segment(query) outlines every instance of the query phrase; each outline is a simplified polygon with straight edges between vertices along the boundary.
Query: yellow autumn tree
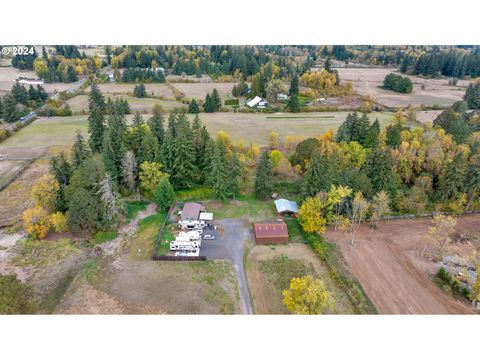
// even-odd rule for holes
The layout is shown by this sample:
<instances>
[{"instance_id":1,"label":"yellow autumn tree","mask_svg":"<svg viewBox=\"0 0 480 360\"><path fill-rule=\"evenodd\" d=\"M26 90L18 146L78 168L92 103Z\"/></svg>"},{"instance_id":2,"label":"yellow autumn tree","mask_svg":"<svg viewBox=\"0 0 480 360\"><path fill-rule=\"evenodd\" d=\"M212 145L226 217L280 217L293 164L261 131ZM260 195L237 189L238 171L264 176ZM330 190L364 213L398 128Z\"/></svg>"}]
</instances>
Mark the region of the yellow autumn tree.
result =
<instances>
[{"instance_id":1,"label":"yellow autumn tree","mask_svg":"<svg viewBox=\"0 0 480 360\"><path fill-rule=\"evenodd\" d=\"M42 239L46 237L48 233L51 226L50 219L48 214L46 210L39 206L35 206L35 207L25 210L22 216L24 228L34 239Z\"/></svg>"},{"instance_id":2,"label":"yellow autumn tree","mask_svg":"<svg viewBox=\"0 0 480 360\"><path fill-rule=\"evenodd\" d=\"M160 180L164 177L169 175L161 171L162 165L156 162L144 162L140 164L140 172L139 177L141 186L144 190L153 194L158 185Z\"/></svg>"},{"instance_id":3,"label":"yellow autumn tree","mask_svg":"<svg viewBox=\"0 0 480 360\"><path fill-rule=\"evenodd\" d=\"M36 206L44 208L47 212L51 212L55 209L58 198L58 194L60 189L60 185L56 179L52 174L48 173L40 177L39 181L34 184L32 188L32 196L35 202Z\"/></svg>"},{"instance_id":4,"label":"yellow autumn tree","mask_svg":"<svg viewBox=\"0 0 480 360\"><path fill-rule=\"evenodd\" d=\"M274 163L275 172L279 171L278 170L278 167L280 162L283 158L283 154L278 150L275 150L271 151L269 156L272 161L273 165Z\"/></svg>"},{"instance_id":5,"label":"yellow autumn tree","mask_svg":"<svg viewBox=\"0 0 480 360\"><path fill-rule=\"evenodd\" d=\"M269 145L271 149L276 148L279 146L279 136L278 132L272 131L269 135Z\"/></svg>"},{"instance_id":6,"label":"yellow autumn tree","mask_svg":"<svg viewBox=\"0 0 480 360\"><path fill-rule=\"evenodd\" d=\"M309 276L298 278L292 278L290 282L290 288L283 291L283 303L291 313L302 315L308 315L323 314L328 311L329 313L335 312L336 308L335 301L331 292L328 291L323 281L319 279L315 279Z\"/></svg>"},{"instance_id":7,"label":"yellow autumn tree","mask_svg":"<svg viewBox=\"0 0 480 360\"><path fill-rule=\"evenodd\" d=\"M60 212L56 212L50 216L50 223L53 228L55 232L64 232L68 230L68 226L67 219L66 215Z\"/></svg>"},{"instance_id":8,"label":"yellow autumn tree","mask_svg":"<svg viewBox=\"0 0 480 360\"><path fill-rule=\"evenodd\" d=\"M323 215L324 210L326 205L318 195L313 197L308 197L302 204L299 210L298 217L300 223L304 231L308 233L324 233L326 229L326 225L327 221Z\"/></svg>"}]
</instances>

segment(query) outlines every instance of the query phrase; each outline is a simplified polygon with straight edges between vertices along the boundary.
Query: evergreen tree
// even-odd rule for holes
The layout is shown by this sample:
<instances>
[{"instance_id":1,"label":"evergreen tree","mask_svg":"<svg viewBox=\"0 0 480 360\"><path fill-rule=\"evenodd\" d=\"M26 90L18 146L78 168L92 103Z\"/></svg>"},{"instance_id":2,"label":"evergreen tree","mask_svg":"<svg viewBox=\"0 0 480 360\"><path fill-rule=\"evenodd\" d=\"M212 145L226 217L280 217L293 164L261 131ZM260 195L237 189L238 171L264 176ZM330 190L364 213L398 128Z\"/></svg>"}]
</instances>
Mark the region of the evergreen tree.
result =
<instances>
[{"instance_id":1,"label":"evergreen tree","mask_svg":"<svg viewBox=\"0 0 480 360\"><path fill-rule=\"evenodd\" d=\"M386 144L391 147L393 148L397 148L401 143L401 133L404 129L403 125L399 123L395 124L392 124L387 127L386 132Z\"/></svg>"},{"instance_id":2,"label":"evergreen tree","mask_svg":"<svg viewBox=\"0 0 480 360\"><path fill-rule=\"evenodd\" d=\"M3 101L1 97L0 98L0 119L3 118Z\"/></svg>"},{"instance_id":3,"label":"evergreen tree","mask_svg":"<svg viewBox=\"0 0 480 360\"><path fill-rule=\"evenodd\" d=\"M89 113L88 122L89 144L90 148L93 153L101 152L102 148L105 127L104 120L104 114L106 107L103 96L100 91L96 84L92 84L91 89L89 96Z\"/></svg>"},{"instance_id":4,"label":"evergreen tree","mask_svg":"<svg viewBox=\"0 0 480 360\"><path fill-rule=\"evenodd\" d=\"M211 96L211 99L214 106L214 111L218 111L220 110L222 105L220 96L219 95L217 90L215 89L214 89Z\"/></svg>"},{"instance_id":5,"label":"evergreen tree","mask_svg":"<svg viewBox=\"0 0 480 360\"><path fill-rule=\"evenodd\" d=\"M397 179L393 167L393 160L391 156L389 148L378 148L368 155L365 167L366 174L370 179L373 188L373 192L377 193L383 190L389 193L391 199L395 198L397 190Z\"/></svg>"},{"instance_id":6,"label":"evergreen tree","mask_svg":"<svg viewBox=\"0 0 480 360\"><path fill-rule=\"evenodd\" d=\"M115 182L118 182L120 178L122 169L122 163L125 152L124 140L125 134L125 121L123 115L116 113L112 115L109 115L103 143L103 159L105 164L105 168Z\"/></svg>"},{"instance_id":7,"label":"evergreen tree","mask_svg":"<svg viewBox=\"0 0 480 360\"><path fill-rule=\"evenodd\" d=\"M332 179L333 175L331 169L329 165L328 159L317 150L312 153L309 165L305 173L302 190L303 196L306 197L314 196L321 191L328 191L332 184Z\"/></svg>"},{"instance_id":8,"label":"evergreen tree","mask_svg":"<svg viewBox=\"0 0 480 360\"><path fill-rule=\"evenodd\" d=\"M77 168L87 159L91 156L88 146L85 141L80 131L77 130L75 141L71 151L71 164L73 169Z\"/></svg>"},{"instance_id":9,"label":"evergreen tree","mask_svg":"<svg viewBox=\"0 0 480 360\"><path fill-rule=\"evenodd\" d=\"M161 112L161 109L157 106L156 105L153 109L152 116L148 121L148 125L152 134L154 134L157 139L160 146L163 142L164 134L164 121L163 116Z\"/></svg>"},{"instance_id":10,"label":"evergreen tree","mask_svg":"<svg viewBox=\"0 0 480 360\"><path fill-rule=\"evenodd\" d=\"M19 118L19 113L17 107L17 103L15 99L12 95L8 94L4 96L3 101L3 116L6 122L14 122L18 120Z\"/></svg>"},{"instance_id":11,"label":"evergreen tree","mask_svg":"<svg viewBox=\"0 0 480 360\"><path fill-rule=\"evenodd\" d=\"M336 139L337 142L345 141L346 142L355 141L359 143L363 146L365 146L368 136L369 138L371 127L368 117L365 113L359 118L357 113L352 113L354 114L349 113L346 119L340 126L337 132Z\"/></svg>"},{"instance_id":12,"label":"evergreen tree","mask_svg":"<svg viewBox=\"0 0 480 360\"><path fill-rule=\"evenodd\" d=\"M456 200L465 189L466 170L466 163L464 155L462 153L458 153L452 160L447 161L444 167L443 173L440 179L439 194L442 200L447 201L452 200Z\"/></svg>"},{"instance_id":13,"label":"evergreen tree","mask_svg":"<svg viewBox=\"0 0 480 360\"><path fill-rule=\"evenodd\" d=\"M188 188L193 185L198 174L195 162L195 153L194 136L188 120L184 114L178 115L177 130L176 136L173 140L171 155L173 161L171 171L171 182L175 189L180 189Z\"/></svg>"},{"instance_id":14,"label":"evergreen tree","mask_svg":"<svg viewBox=\"0 0 480 360\"><path fill-rule=\"evenodd\" d=\"M228 162L227 167L227 173L228 179L227 177L229 195L235 200L238 193L239 189L238 179L241 174L241 165L235 150L233 151Z\"/></svg>"},{"instance_id":15,"label":"evergreen tree","mask_svg":"<svg viewBox=\"0 0 480 360\"><path fill-rule=\"evenodd\" d=\"M472 109L480 109L480 81L475 84L470 83L467 89L463 98L467 103L469 108Z\"/></svg>"},{"instance_id":16,"label":"evergreen tree","mask_svg":"<svg viewBox=\"0 0 480 360\"><path fill-rule=\"evenodd\" d=\"M194 99L192 99L189 104L188 109L188 113L193 114L198 114L200 111L199 106L196 100Z\"/></svg>"},{"instance_id":17,"label":"evergreen tree","mask_svg":"<svg viewBox=\"0 0 480 360\"><path fill-rule=\"evenodd\" d=\"M295 74L292 78L289 90L289 95L290 97L294 96L298 96L299 90L299 80L297 74Z\"/></svg>"},{"instance_id":18,"label":"evergreen tree","mask_svg":"<svg viewBox=\"0 0 480 360\"><path fill-rule=\"evenodd\" d=\"M42 46L42 58L46 61L48 61L48 55L46 50L44 46Z\"/></svg>"},{"instance_id":19,"label":"evergreen tree","mask_svg":"<svg viewBox=\"0 0 480 360\"><path fill-rule=\"evenodd\" d=\"M261 156L257 168L255 182L255 194L258 199L268 199L271 195L273 191L273 183L274 167L268 153L268 151L264 151Z\"/></svg>"},{"instance_id":20,"label":"evergreen tree","mask_svg":"<svg viewBox=\"0 0 480 360\"><path fill-rule=\"evenodd\" d=\"M213 101L210 95L211 94L207 94L205 99L204 106L204 112L208 113L212 113L215 112L215 106Z\"/></svg>"},{"instance_id":21,"label":"evergreen tree","mask_svg":"<svg viewBox=\"0 0 480 360\"><path fill-rule=\"evenodd\" d=\"M137 110L134 116L132 125L130 130L128 134L128 138L127 142L130 148L134 153L138 164L140 164L146 160L145 155L143 152L143 143L145 139L146 135L146 130L143 118Z\"/></svg>"},{"instance_id":22,"label":"evergreen tree","mask_svg":"<svg viewBox=\"0 0 480 360\"><path fill-rule=\"evenodd\" d=\"M289 98L287 106L290 111L294 113L297 113L301 111L301 108L299 100L297 95L293 95Z\"/></svg>"},{"instance_id":23,"label":"evergreen tree","mask_svg":"<svg viewBox=\"0 0 480 360\"><path fill-rule=\"evenodd\" d=\"M49 171L55 178L60 185L60 189L57 197L57 201L56 210L63 212L67 210L67 206L65 196L65 187L69 184L72 172L71 166L68 162L63 151L57 156L53 156L50 160Z\"/></svg>"},{"instance_id":24,"label":"evergreen tree","mask_svg":"<svg viewBox=\"0 0 480 360\"><path fill-rule=\"evenodd\" d=\"M373 149L377 147L379 142L378 143L380 131L380 125L378 119L376 119L369 128L369 129L364 142L364 147L366 148Z\"/></svg>"},{"instance_id":25,"label":"evergreen tree","mask_svg":"<svg viewBox=\"0 0 480 360\"><path fill-rule=\"evenodd\" d=\"M155 202L159 210L163 211L167 211L174 202L175 198L175 193L173 187L170 182L167 175L160 180L160 181L155 192Z\"/></svg>"},{"instance_id":26,"label":"evergreen tree","mask_svg":"<svg viewBox=\"0 0 480 360\"><path fill-rule=\"evenodd\" d=\"M476 197L480 194L480 155L477 154L471 157L466 175L466 180L465 189L467 193L468 199L467 210L471 204Z\"/></svg>"},{"instance_id":27,"label":"evergreen tree","mask_svg":"<svg viewBox=\"0 0 480 360\"><path fill-rule=\"evenodd\" d=\"M263 74L259 72L252 78L251 93L249 96L251 95L251 97L257 96L262 97L266 97L266 89L264 76Z\"/></svg>"},{"instance_id":28,"label":"evergreen tree","mask_svg":"<svg viewBox=\"0 0 480 360\"><path fill-rule=\"evenodd\" d=\"M214 147L213 155L211 163L208 169L209 170L208 179L209 184L212 186L214 192L214 196L222 201L226 200L229 194L229 188L227 182L226 160L224 152L217 143Z\"/></svg>"},{"instance_id":29,"label":"evergreen tree","mask_svg":"<svg viewBox=\"0 0 480 360\"><path fill-rule=\"evenodd\" d=\"M135 86L134 89L134 96L139 98L143 98L146 97L146 89L144 84L143 83L139 83L141 84Z\"/></svg>"}]
</instances>

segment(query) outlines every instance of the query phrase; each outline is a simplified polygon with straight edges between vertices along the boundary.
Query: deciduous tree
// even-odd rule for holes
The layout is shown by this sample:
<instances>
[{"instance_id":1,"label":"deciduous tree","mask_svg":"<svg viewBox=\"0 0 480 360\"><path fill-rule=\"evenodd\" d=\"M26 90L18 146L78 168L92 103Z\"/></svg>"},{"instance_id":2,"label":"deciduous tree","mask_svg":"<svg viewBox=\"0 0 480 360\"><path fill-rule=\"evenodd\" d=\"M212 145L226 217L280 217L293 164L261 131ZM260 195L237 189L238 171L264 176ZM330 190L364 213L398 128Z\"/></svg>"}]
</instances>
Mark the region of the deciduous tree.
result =
<instances>
[{"instance_id":1,"label":"deciduous tree","mask_svg":"<svg viewBox=\"0 0 480 360\"><path fill-rule=\"evenodd\" d=\"M327 311L332 312L336 311L335 301L331 292L328 291L323 281L319 279L315 279L309 275L301 278L292 278L291 280L289 289L283 290L283 302L289 311L294 314L305 315L323 314Z\"/></svg>"}]
</instances>

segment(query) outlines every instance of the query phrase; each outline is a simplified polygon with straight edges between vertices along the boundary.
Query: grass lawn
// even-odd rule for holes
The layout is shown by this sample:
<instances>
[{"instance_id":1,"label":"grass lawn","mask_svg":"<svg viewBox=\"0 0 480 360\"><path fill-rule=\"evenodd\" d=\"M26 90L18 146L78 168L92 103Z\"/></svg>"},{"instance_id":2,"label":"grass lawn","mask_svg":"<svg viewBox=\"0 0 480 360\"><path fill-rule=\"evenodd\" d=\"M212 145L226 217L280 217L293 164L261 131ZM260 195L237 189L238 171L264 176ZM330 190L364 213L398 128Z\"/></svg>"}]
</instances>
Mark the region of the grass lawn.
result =
<instances>
[{"instance_id":1,"label":"grass lawn","mask_svg":"<svg viewBox=\"0 0 480 360\"><path fill-rule=\"evenodd\" d=\"M161 227L165 221L166 213L160 212L145 218L140 221L138 229L136 235L134 236L130 245L130 255L136 258L147 259L150 258Z\"/></svg>"},{"instance_id":2,"label":"grass lawn","mask_svg":"<svg viewBox=\"0 0 480 360\"><path fill-rule=\"evenodd\" d=\"M295 218L284 217L284 220L287 226L289 235L289 242L294 243L304 243L304 240L300 230L300 226L297 219Z\"/></svg>"},{"instance_id":3,"label":"grass lawn","mask_svg":"<svg viewBox=\"0 0 480 360\"><path fill-rule=\"evenodd\" d=\"M149 203L145 201L133 201L127 203L127 220L131 220L134 219L139 212L144 211Z\"/></svg>"},{"instance_id":4,"label":"grass lawn","mask_svg":"<svg viewBox=\"0 0 480 360\"><path fill-rule=\"evenodd\" d=\"M207 187L199 186L201 187L196 187L192 189L181 190L176 192L176 201L198 201L213 198L213 190L211 187Z\"/></svg>"},{"instance_id":5,"label":"grass lawn","mask_svg":"<svg viewBox=\"0 0 480 360\"><path fill-rule=\"evenodd\" d=\"M276 218L277 216L276 210L273 201L269 200L265 201L258 200L250 196L243 196L238 198L238 200L221 203L220 202L210 205L213 209L215 219L236 218L241 218L253 221L266 220Z\"/></svg>"},{"instance_id":6,"label":"grass lawn","mask_svg":"<svg viewBox=\"0 0 480 360\"><path fill-rule=\"evenodd\" d=\"M313 269L309 269L302 261L290 258L286 255L280 255L270 259L260 261L260 268L270 282L272 282L281 298L282 291L289 288L291 279L295 277L302 277L308 275L314 276L314 272Z\"/></svg>"},{"instance_id":7,"label":"grass lawn","mask_svg":"<svg viewBox=\"0 0 480 360\"><path fill-rule=\"evenodd\" d=\"M92 245L101 244L106 242L111 241L118 237L118 231L114 230L116 231L98 231L89 242Z\"/></svg>"}]
</instances>

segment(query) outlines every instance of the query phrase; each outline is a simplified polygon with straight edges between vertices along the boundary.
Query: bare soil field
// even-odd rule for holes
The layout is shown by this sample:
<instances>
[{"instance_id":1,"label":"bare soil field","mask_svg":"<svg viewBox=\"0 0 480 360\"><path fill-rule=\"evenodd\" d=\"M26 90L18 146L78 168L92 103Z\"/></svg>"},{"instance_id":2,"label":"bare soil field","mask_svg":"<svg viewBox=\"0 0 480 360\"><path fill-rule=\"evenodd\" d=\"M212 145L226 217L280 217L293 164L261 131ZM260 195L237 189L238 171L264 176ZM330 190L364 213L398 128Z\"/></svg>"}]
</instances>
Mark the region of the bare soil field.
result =
<instances>
[{"instance_id":1,"label":"bare soil field","mask_svg":"<svg viewBox=\"0 0 480 360\"><path fill-rule=\"evenodd\" d=\"M112 98L112 100L116 100L118 98L122 98L127 100L130 106L131 111L134 112L138 110L142 113L151 113L154 106L158 103L165 111L170 111L174 108L184 106L184 105L179 102L171 100L161 100L154 98L139 98L131 96L125 95L119 95L105 94L105 98ZM73 113L88 113L88 95L78 95L67 101Z\"/></svg>"},{"instance_id":2,"label":"bare soil field","mask_svg":"<svg viewBox=\"0 0 480 360\"><path fill-rule=\"evenodd\" d=\"M120 83L105 83L101 84L97 84L102 93L107 94L133 94L134 89L137 84L133 84L127 83L128 84ZM174 96L172 92L165 84L157 83L145 83L146 90L149 95L163 97L167 99L174 99ZM86 88L86 92L90 92L90 88Z\"/></svg>"},{"instance_id":3,"label":"bare soil field","mask_svg":"<svg viewBox=\"0 0 480 360\"><path fill-rule=\"evenodd\" d=\"M208 129L213 137L219 130L223 130L229 133L233 140L243 140L247 143L253 142L260 145L267 145L270 132L274 131L278 132L282 141L286 135L302 135L306 137L319 135L324 133L329 130L335 131L346 118L348 112L295 113L278 113L272 114L256 113L252 114L227 112L223 113L201 113L199 116L202 122ZM373 120L378 118L382 127L386 125L393 119L393 113L388 113L379 112L369 114L369 118ZM193 119L192 114L189 118Z\"/></svg>"},{"instance_id":4,"label":"bare soil field","mask_svg":"<svg viewBox=\"0 0 480 360\"><path fill-rule=\"evenodd\" d=\"M469 306L465 303L455 299L443 292L433 283L432 278L438 269L438 265L427 260L426 253L428 249L425 237L430 223L430 218L420 219L383 221L369 240L370 226L362 225L357 233L357 237L354 247L350 245L348 234L340 231L327 230L326 237L328 241L336 243L340 248L351 271L361 284L368 296L381 314L467 314L472 312ZM479 233L480 215L458 217L457 231Z\"/></svg>"},{"instance_id":5,"label":"bare soil field","mask_svg":"<svg viewBox=\"0 0 480 360\"><path fill-rule=\"evenodd\" d=\"M348 299L342 291L336 286L331 278L327 269L309 247L303 244L288 244L290 245L270 246L254 246L248 256L247 262L246 273L255 313L258 314L286 314L288 312L282 302L282 295L268 277L262 269L262 261L269 261L278 256L285 255L290 259L301 261L308 270L308 274L322 279L333 294L336 302L336 312L340 314L353 314L353 309Z\"/></svg>"},{"instance_id":6,"label":"bare soil field","mask_svg":"<svg viewBox=\"0 0 480 360\"><path fill-rule=\"evenodd\" d=\"M386 75L394 72L398 72L397 69L377 68L338 68L341 81L349 81L353 83L354 89L358 94L371 96L381 105L392 107L406 107L411 104L414 105L433 105L448 106L461 99L469 82L465 80L459 80L457 86L452 86L448 85L448 79L426 79L415 76L408 76L412 81L414 86L411 94L402 94L380 88ZM423 84L426 89L421 89Z\"/></svg>"},{"instance_id":7,"label":"bare soil field","mask_svg":"<svg viewBox=\"0 0 480 360\"><path fill-rule=\"evenodd\" d=\"M187 98L193 98L197 99L204 100L207 94L211 93L216 88L222 100L222 104L225 99L226 99L228 94L230 94L235 83L231 82L232 83L173 83L173 86L183 93L184 93Z\"/></svg>"}]
</instances>

